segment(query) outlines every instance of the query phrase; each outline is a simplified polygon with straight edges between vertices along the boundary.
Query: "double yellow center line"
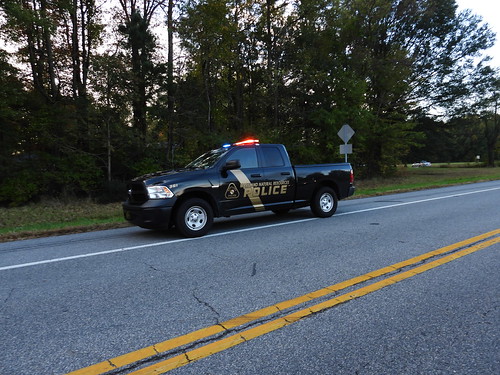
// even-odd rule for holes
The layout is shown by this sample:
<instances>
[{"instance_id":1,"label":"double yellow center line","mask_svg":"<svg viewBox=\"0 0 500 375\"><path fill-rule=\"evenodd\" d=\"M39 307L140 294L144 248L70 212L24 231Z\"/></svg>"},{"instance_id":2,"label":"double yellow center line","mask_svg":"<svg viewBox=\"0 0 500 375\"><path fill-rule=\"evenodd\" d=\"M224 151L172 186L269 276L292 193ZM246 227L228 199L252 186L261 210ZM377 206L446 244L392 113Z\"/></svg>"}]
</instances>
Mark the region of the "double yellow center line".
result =
<instances>
[{"instance_id":1,"label":"double yellow center line","mask_svg":"<svg viewBox=\"0 0 500 375\"><path fill-rule=\"evenodd\" d=\"M248 314L165 341L70 373L72 375L97 375L122 368L133 367L147 362L153 364L131 373L136 375L161 374L222 351L291 324L313 314L360 297L419 274L464 256L496 244L500 242L500 229L492 231L421 255L318 290L290 300L284 301ZM383 276L388 276L380 280L296 311L291 310L302 304L318 302L320 298ZM211 342L204 344L198 342L206 338ZM197 342L199 347L192 349L181 348L186 346L195 347Z\"/></svg>"}]
</instances>

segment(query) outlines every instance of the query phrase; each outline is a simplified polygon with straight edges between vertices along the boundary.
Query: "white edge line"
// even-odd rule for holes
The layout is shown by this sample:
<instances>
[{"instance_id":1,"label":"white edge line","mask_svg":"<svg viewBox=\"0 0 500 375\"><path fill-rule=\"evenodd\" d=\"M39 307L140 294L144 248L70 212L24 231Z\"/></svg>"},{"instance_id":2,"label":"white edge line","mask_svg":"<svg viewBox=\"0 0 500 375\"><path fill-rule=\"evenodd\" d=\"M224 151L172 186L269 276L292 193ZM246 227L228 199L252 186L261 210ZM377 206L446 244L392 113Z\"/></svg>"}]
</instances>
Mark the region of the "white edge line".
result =
<instances>
[{"instance_id":1,"label":"white edge line","mask_svg":"<svg viewBox=\"0 0 500 375\"><path fill-rule=\"evenodd\" d=\"M269 228L318 220L318 217L305 219L297 220L274 224L248 228L219 233L209 234L202 237L192 238L184 238L175 240L171 240L157 243L134 246L115 249L92 253L52 259L26 263L8 266L0 267L0 271L9 270L65 261L85 258L122 252L144 248L153 247L203 239L222 236L230 234L241 233ZM500 186L496 188L492 188L470 192L460 193L439 197L431 198L408 202L394 204L366 209L340 213L333 216L336 217L354 214L379 210L420 203L469 195L482 193L491 191L500 190Z\"/></svg>"},{"instance_id":2,"label":"white edge line","mask_svg":"<svg viewBox=\"0 0 500 375\"><path fill-rule=\"evenodd\" d=\"M462 193L458 193L446 196L431 198L415 201L399 203L394 204L390 205L372 208L361 210L347 212L341 213L336 214L335 216L341 216L359 213L384 209L415 204L444 199L452 198L469 195L492 191L500 190L500 186L495 188L491 188L477 191Z\"/></svg>"},{"instance_id":3,"label":"white edge line","mask_svg":"<svg viewBox=\"0 0 500 375\"><path fill-rule=\"evenodd\" d=\"M216 237L230 234L239 233L280 226L315 220L318 218L309 218L300 220L274 224L231 231L211 234L195 238L184 238L175 240L171 240L157 243L140 245L136 246L115 249L92 253L45 260L14 265L0 267L0 271L22 268L39 265L60 262L70 260L85 258L122 252L144 248L154 247L190 241L199 240L205 238Z\"/></svg>"}]
</instances>

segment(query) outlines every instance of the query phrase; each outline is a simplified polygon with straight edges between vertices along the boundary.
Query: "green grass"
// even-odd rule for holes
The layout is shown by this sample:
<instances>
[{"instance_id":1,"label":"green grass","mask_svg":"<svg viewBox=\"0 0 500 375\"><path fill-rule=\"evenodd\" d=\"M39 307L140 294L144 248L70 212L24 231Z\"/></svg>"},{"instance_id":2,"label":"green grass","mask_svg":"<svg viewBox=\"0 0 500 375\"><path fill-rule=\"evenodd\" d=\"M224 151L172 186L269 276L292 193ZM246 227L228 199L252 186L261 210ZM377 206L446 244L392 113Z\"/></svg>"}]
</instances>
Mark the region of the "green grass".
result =
<instances>
[{"instance_id":1,"label":"green grass","mask_svg":"<svg viewBox=\"0 0 500 375\"><path fill-rule=\"evenodd\" d=\"M454 164L447 168L447 164L430 167L418 168L407 168L401 167L395 177L387 178L377 178L373 179L356 181L356 196L364 196L384 194L406 191L425 189L426 188L439 187L462 184L484 181L500 180L500 168L460 167Z\"/></svg>"},{"instance_id":2,"label":"green grass","mask_svg":"<svg viewBox=\"0 0 500 375\"><path fill-rule=\"evenodd\" d=\"M95 203L90 200L74 200L68 201L50 200L46 200L39 203L35 203L20 207L6 208L0 208L0 241L21 238L26 238L43 235L51 235L72 232L84 231L117 227L126 225L121 208L121 203L103 204L99 204Z\"/></svg>"},{"instance_id":3,"label":"green grass","mask_svg":"<svg viewBox=\"0 0 500 375\"><path fill-rule=\"evenodd\" d=\"M124 219L120 203L104 204L98 204L88 200L72 200L68 201L54 200L46 200L41 202L20 207L6 208L0 208L0 242L12 240L79 232L120 227L128 225ZM390 178L380 178L365 180L356 180L355 184L357 189L354 198L430 188L477 182L481 181L500 180L500 168L484 168L474 167L470 165L448 164L422 168L400 168L395 176Z\"/></svg>"}]
</instances>

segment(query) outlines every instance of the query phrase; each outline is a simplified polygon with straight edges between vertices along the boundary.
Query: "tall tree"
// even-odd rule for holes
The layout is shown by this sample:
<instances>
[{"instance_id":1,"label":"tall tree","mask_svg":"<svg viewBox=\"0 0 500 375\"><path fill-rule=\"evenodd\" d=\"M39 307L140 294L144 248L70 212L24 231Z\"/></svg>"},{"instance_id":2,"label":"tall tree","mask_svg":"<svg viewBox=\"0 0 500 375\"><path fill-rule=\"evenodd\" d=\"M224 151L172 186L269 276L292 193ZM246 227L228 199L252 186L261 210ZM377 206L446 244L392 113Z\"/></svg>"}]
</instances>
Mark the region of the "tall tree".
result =
<instances>
[{"instance_id":1,"label":"tall tree","mask_svg":"<svg viewBox=\"0 0 500 375\"><path fill-rule=\"evenodd\" d=\"M93 55L98 44L103 27L100 23L100 9L94 0L71 0L66 3L62 3L60 9L64 14L65 38L68 44L68 48L71 52L72 84L72 94L74 98L87 98L88 78L92 55Z\"/></svg>"},{"instance_id":2,"label":"tall tree","mask_svg":"<svg viewBox=\"0 0 500 375\"><path fill-rule=\"evenodd\" d=\"M108 52L94 56L90 70L91 90L95 98L95 104L94 108L97 126L96 144L93 146L98 150L104 149L105 159L101 162L106 166L107 180L127 175L127 166L131 163L127 159L127 151L131 148L122 146L131 144L127 130L128 103L127 92L122 88L127 86L128 75L126 74L127 68L125 56L118 52L112 53Z\"/></svg>"},{"instance_id":3,"label":"tall tree","mask_svg":"<svg viewBox=\"0 0 500 375\"><path fill-rule=\"evenodd\" d=\"M8 62L8 55L4 50L0 49L0 122L1 126L0 137L0 202L5 202L22 200L24 195L30 198L37 190L37 186L32 182L25 183L19 177L19 172L23 150L26 145L23 138L25 123L23 119L25 112L24 106L26 99L26 93L18 70Z\"/></svg>"},{"instance_id":4,"label":"tall tree","mask_svg":"<svg viewBox=\"0 0 500 375\"><path fill-rule=\"evenodd\" d=\"M472 94L467 102L469 108L476 113L481 120L482 124L484 137L487 149L487 165L493 168L495 161L497 147L500 137L500 116L499 112L500 98L500 76L499 71L486 66L485 68L476 73L475 85Z\"/></svg>"},{"instance_id":5,"label":"tall tree","mask_svg":"<svg viewBox=\"0 0 500 375\"><path fill-rule=\"evenodd\" d=\"M262 34L262 50L266 66L266 71L268 106L268 117L273 120L269 125L274 128L278 128L281 109L280 89L283 87L284 71L282 64L284 55L283 46L286 40L287 28L286 19L284 15L288 5L288 1L266 0L257 2L261 13L260 25Z\"/></svg>"},{"instance_id":6,"label":"tall tree","mask_svg":"<svg viewBox=\"0 0 500 375\"><path fill-rule=\"evenodd\" d=\"M154 64L153 59L153 53L157 46L154 36L151 30L151 23L159 8L165 6L167 0L119 0L122 20L119 30L126 38L126 47L130 51L132 82L132 98L133 124L140 132L143 139L145 139L147 134L147 113L148 89Z\"/></svg>"},{"instance_id":7,"label":"tall tree","mask_svg":"<svg viewBox=\"0 0 500 375\"><path fill-rule=\"evenodd\" d=\"M175 122L174 116L175 110L174 106L175 102L174 68L174 14L173 16L174 8L174 0L168 0L167 11L167 18L166 22L167 28L167 41L168 45L167 70L167 117L166 121L167 125L167 132L168 136L166 154L167 152L167 158L173 163L174 138Z\"/></svg>"},{"instance_id":8,"label":"tall tree","mask_svg":"<svg viewBox=\"0 0 500 375\"><path fill-rule=\"evenodd\" d=\"M93 1L87 0L70 1L66 0L51 1L47 0L7 0L1 3L6 19L3 31L18 48L16 54L21 64L26 64L30 69L31 74L26 81L26 98L23 117L23 130L20 134L19 144L24 145L19 149L20 170L29 165L34 171L44 171L43 175L33 176L40 188L52 193L59 193L63 190L87 191L97 180L91 181L99 172L95 167L95 156L92 152L92 133L87 112L87 83L88 67L93 50L97 45L100 29L98 25L97 7Z\"/></svg>"},{"instance_id":9,"label":"tall tree","mask_svg":"<svg viewBox=\"0 0 500 375\"><path fill-rule=\"evenodd\" d=\"M5 0L2 5L6 16L7 21L5 29L11 40L17 43L23 43L19 53L30 66L33 86L37 92L48 100L56 100L60 94L59 85L57 84L56 69L56 62L54 58L53 38L57 25L54 21L54 17L55 9L54 4L50 3L46 0Z\"/></svg>"},{"instance_id":10,"label":"tall tree","mask_svg":"<svg viewBox=\"0 0 500 375\"><path fill-rule=\"evenodd\" d=\"M229 8L226 0L206 0L208 1L191 2L186 4L183 10L183 16L179 23L179 33L182 39L182 44L192 60L188 67L191 73L201 86L200 91L203 95L205 113L203 123L210 134L219 131L225 127L225 118L220 116L224 113L224 102L227 97L221 90L227 82L228 75L233 73L228 71L234 56L234 36L235 24L229 16Z\"/></svg>"},{"instance_id":11,"label":"tall tree","mask_svg":"<svg viewBox=\"0 0 500 375\"><path fill-rule=\"evenodd\" d=\"M362 158L370 173L379 174L398 161L413 145L421 140L420 135L413 133L410 119L416 111L449 106L464 98L469 93L470 79L482 67L475 62L481 51L492 45L493 35L487 26L469 12L458 13L455 0L375 0L370 2L358 1L349 2L351 23L355 26L351 46L354 70L365 79L367 86L367 104L373 117L370 126L363 132L366 137L362 145Z\"/></svg>"}]
</instances>

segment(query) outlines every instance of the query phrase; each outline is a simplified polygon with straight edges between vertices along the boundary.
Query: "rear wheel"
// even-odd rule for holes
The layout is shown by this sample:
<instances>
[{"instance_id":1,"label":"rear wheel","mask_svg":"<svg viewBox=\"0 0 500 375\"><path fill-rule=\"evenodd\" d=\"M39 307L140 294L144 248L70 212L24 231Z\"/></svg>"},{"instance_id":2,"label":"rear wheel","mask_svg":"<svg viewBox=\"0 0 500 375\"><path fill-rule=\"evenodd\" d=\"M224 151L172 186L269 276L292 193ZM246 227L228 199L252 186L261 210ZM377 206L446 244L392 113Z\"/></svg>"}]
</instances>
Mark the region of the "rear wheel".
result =
<instances>
[{"instance_id":1,"label":"rear wheel","mask_svg":"<svg viewBox=\"0 0 500 375\"><path fill-rule=\"evenodd\" d=\"M175 221L176 226L180 233L187 237L199 237L205 235L211 227L213 222L213 211L209 203L202 199L196 198L191 198L182 203L176 212Z\"/></svg>"},{"instance_id":2,"label":"rear wheel","mask_svg":"<svg viewBox=\"0 0 500 375\"><path fill-rule=\"evenodd\" d=\"M332 216L335 212L337 208L338 200L335 192L332 188L326 187L322 187L315 193L313 198L311 202L311 209L314 214L319 217L328 217Z\"/></svg>"}]
</instances>

